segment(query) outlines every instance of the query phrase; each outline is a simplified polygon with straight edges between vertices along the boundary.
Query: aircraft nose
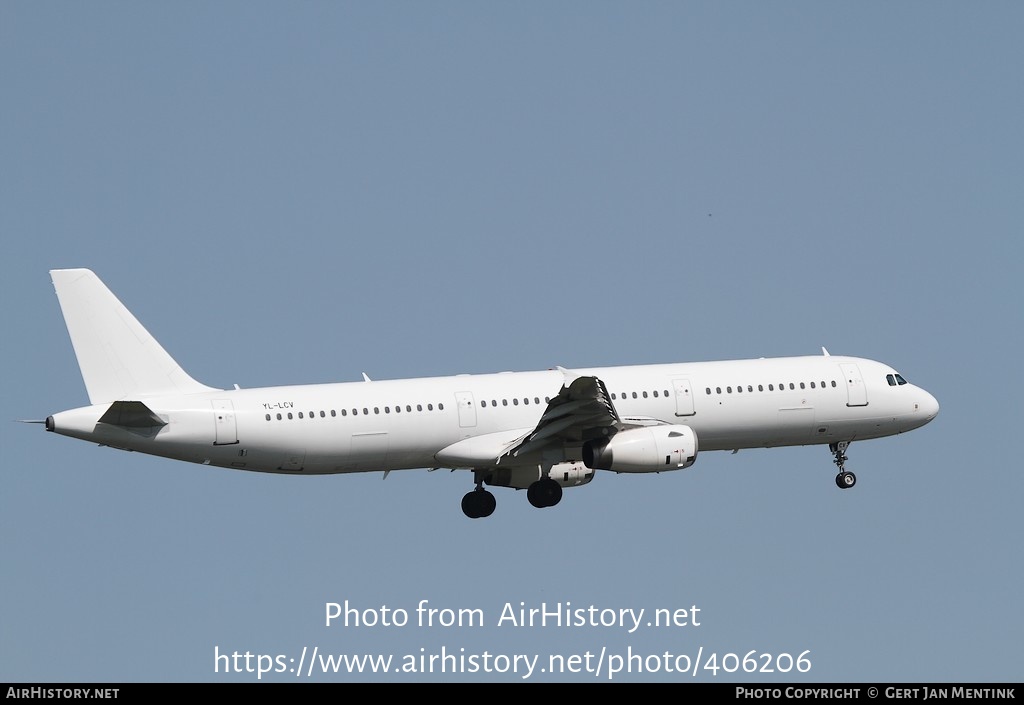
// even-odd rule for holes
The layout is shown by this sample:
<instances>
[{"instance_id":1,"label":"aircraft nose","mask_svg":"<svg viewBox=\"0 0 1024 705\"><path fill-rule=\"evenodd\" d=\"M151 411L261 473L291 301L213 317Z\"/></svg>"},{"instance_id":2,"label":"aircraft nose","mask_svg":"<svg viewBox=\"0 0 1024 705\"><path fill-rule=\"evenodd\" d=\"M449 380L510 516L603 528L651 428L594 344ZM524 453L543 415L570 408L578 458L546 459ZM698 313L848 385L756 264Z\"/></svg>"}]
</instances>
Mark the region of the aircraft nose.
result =
<instances>
[{"instance_id":1,"label":"aircraft nose","mask_svg":"<svg viewBox=\"0 0 1024 705\"><path fill-rule=\"evenodd\" d=\"M940 407L936 398L928 392L924 392L924 399L920 404L922 410L925 414L928 421L932 420L938 414Z\"/></svg>"}]
</instances>

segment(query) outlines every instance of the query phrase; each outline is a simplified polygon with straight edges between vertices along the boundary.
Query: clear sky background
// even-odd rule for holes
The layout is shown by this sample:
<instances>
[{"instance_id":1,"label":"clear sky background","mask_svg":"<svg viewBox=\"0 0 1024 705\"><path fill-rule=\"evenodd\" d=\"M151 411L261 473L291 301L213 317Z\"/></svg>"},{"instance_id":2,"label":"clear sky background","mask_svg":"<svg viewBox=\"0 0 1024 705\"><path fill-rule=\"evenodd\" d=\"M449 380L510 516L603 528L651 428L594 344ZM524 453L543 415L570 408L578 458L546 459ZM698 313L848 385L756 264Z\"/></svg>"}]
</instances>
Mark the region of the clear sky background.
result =
<instances>
[{"instance_id":1,"label":"clear sky background","mask_svg":"<svg viewBox=\"0 0 1024 705\"><path fill-rule=\"evenodd\" d=\"M214 649L299 657L303 647L336 654L519 654L611 654L810 653L808 674L698 672L697 681L1019 681L1022 666L1020 396L1022 233L1024 218L1024 8L1019 2L866 2L613 2L0 3L0 233L3 237L0 542L0 681L254 681L256 675L215 673ZM600 474L553 509L535 510L521 493L496 488L497 512L487 520L468 520L458 508L470 474L426 471L299 478L215 469L101 448L15 423L88 403L47 270L92 267L192 376L215 387L256 386L550 368L830 353L884 360L937 397L943 410L933 423L905 436L852 444L848 467L859 475L856 489L840 492L826 447L705 453L685 472L646 476ZM611 609L701 608L699 628L497 627L503 605L565 603ZM325 601L366 608L479 608L484 627L324 627ZM391 675L363 680L519 680L522 674ZM663 672L618 676L618 680L695 680ZM592 681L593 674L534 674L531 680Z\"/></svg>"}]
</instances>

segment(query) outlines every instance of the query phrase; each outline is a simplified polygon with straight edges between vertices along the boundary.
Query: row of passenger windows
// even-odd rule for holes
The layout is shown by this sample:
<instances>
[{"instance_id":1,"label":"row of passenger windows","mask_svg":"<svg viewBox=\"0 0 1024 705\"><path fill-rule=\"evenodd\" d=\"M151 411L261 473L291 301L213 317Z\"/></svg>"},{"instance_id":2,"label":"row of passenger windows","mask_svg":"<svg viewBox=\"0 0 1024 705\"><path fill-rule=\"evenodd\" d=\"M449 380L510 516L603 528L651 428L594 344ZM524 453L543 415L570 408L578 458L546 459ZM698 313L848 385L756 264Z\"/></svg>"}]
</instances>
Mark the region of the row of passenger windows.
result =
<instances>
[{"instance_id":1,"label":"row of passenger windows","mask_svg":"<svg viewBox=\"0 0 1024 705\"><path fill-rule=\"evenodd\" d=\"M522 405L531 405L531 400L527 396L522 399ZM519 398L513 398L510 403L514 406L518 406L520 402ZM541 402L539 397L534 397L532 403L538 406ZM480 404L482 408L486 408L488 405L488 400L481 400ZM509 399L502 399L501 402L502 406L509 406ZM492 399L489 406L496 407L498 404L497 400ZM550 397L544 397L544 403L548 403L550 401Z\"/></svg>"},{"instance_id":2,"label":"row of passenger windows","mask_svg":"<svg viewBox=\"0 0 1024 705\"><path fill-rule=\"evenodd\" d=\"M738 385L735 389L735 393L754 392L754 385ZM777 386L779 391L783 391L787 389L787 383L781 383ZM766 392L765 385L760 384L756 386L758 392ZM792 382L788 384L788 390L793 390L797 389L797 384ZM767 384L767 391L776 391L776 386L773 384ZM802 390L807 388L808 383L799 382L798 388ZM725 388L725 393L729 394L733 393L734 389L731 385ZM719 394L723 393L723 387L715 387L714 393ZM814 389L818 388L816 382L812 381L809 384L810 389ZM820 388L824 389L828 386L825 381L820 381ZM713 392L711 387L706 387L706 394L710 396ZM837 388L837 383L833 380L830 387Z\"/></svg>"},{"instance_id":3,"label":"row of passenger windows","mask_svg":"<svg viewBox=\"0 0 1024 705\"><path fill-rule=\"evenodd\" d=\"M611 400L623 399L656 398L662 397L669 398L669 390L655 390L649 393L648 391L615 394L611 394ZM321 410L318 414L320 418L343 416L371 415L370 409L364 406L361 410L357 408L325 411ZM290 412L276 414L276 420L292 419L317 418L317 412L313 411L306 413L299 411L294 414ZM524 397L511 399L511 405L541 405L540 397ZM403 412L402 405L383 407L383 414L399 414ZM736 393L754 392L754 385L739 385L734 388ZM425 405L417 404L414 409L419 412L434 410L436 405L429 403ZM898 375L887 375L890 385L907 383ZM413 413L413 405L405 405L404 413ZM767 384L767 391L776 391L776 384ZM732 394L734 390L733 386L726 386L724 393ZM372 413L378 415L382 412L381 407L373 407ZM782 383L778 385L778 391L784 391L787 387L787 383ZM498 400L493 399L489 401L491 407L498 407ZM797 389L797 383L788 383L788 389L793 390ZM509 399L501 399L501 406L509 406ZM722 387L714 387L714 393L723 394ZM488 405L488 400L481 400L480 405L485 409ZM765 392L765 385L758 384L757 391ZM807 389L807 383L799 382L799 389ZM817 383L812 381L808 385L812 389L817 389ZM713 392L711 387L706 387L706 394L710 396ZM443 403L438 403L436 407L440 411L444 409ZM268 422L273 419L272 414L266 414L265 417ZM823 390L827 385L825 381L821 381L820 386ZM830 387L837 388L837 383L833 380ZM544 397L544 404L550 402L550 397Z\"/></svg>"},{"instance_id":4,"label":"row of passenger windows","mask_svg":"<svg viewBox=\"0 0 1024 705\"><path fill-rule=\"evenodd\" d=\"M336 410L332 409L328 412L323 410L319 411L319 418L343 416L348 416L350 412L352 416L367 415L371 413L368 407L360 409L356 408ZM300 411L293 414L292 412L276 413L276 420L292 419L296 418L301 419L307 418L312 419L317 418L317 412L309 410L308 415ZM383 413L388 414L392 413L399 414L403 412L403 408L400 404L393 407L387 406L383 407ZM431 402L425 405L417 404L414 409L419 412L425 411L432 411L436 408ZM404 409L405 413L413 413L413 405L406 405ZM373 407L372 413L378 415L382 412L381 407ZM444 411L444 403L437 403L436 410ZM272 414L265 414L266 421L272 421Z\"/></svg>"},{"instance_id":5,"label":"row of passenger windows","mask_svg":"<svg viewBox=\"0 0 1024 705\"><path fill-rule=\"evenodd\" d=\"M647 391L641 391L638 396L638 392L631 392L631 398L636 399L641 397L646 399L649 395ZM659 398L659 391L656 390L650 393L655 398ZM621 399L625 400L629 398L629 396L625 391L621 395ZM662 393L665 398L669 398L669 394L668 390L663 390ZM615 400L618 398L615 392L611 394L611 399Z\"/></svg>"}]
</instances>

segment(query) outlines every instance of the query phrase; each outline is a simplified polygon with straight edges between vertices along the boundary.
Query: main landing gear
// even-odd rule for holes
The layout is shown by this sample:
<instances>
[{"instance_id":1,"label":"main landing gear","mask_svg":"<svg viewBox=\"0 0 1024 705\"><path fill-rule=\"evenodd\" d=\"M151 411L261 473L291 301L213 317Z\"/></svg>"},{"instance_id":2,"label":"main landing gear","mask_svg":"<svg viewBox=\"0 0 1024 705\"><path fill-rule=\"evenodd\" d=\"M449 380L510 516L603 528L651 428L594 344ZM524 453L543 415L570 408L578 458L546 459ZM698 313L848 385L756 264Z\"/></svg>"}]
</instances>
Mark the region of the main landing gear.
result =
<instances>
[{"instance_id":1,"label":"main landing gear","mask_svg":"<svg viewBox=\"0 0 1024 705\"><path fill-rule=\"evenodd\" d=\"M493 494L479 486L478 488L468 493L463 497L461 505L463 511L466 516L473 519L478 518L484 518L489 516L493 513L496 506L496 501Z\"/></svg>"},{"instance_id":2,"label":"main landing gear","mask_svg":"<svg viewBox=\"0 0 1024 705\"><path fill-rule=\"evenodd\" d=\"M496 501L493 494L483 488L485 474L478 470L474 472L474 479L477 487L463 497L461 505L463 511L466 516L471 519L488 517L493 513L496 507Z\"/></svg>"},{"instance_id":3,"label":"main landing gear","mask_svg":"<svg viewBox=\"0 0 1024 705\"><path fill-rule=\"evenodd\" d=\"M848 489L853 487L856 483L856 476L851 472L845 470L845 463L848 459L845 453L849 445L848 441L842 441L828 445L830 450L834 456L834 462L840 470L835 479L837 486L842 489Z\"/></svg>"},{"instance_id":4,"label":"main landing gear","mask_svg":"<svg viewBox=\"0 0 1024 705\"><path fill-rule=\"evenodd\" d=\"M527 489L527 497L530 504L536 508L542 508L554 506L558 504L562 497L562 487L554 480L549 477L534 481Z\"/></svg>"},{"instance_id":5,"label":"main landing gear","mask_svg":"<svg viewBox=\"0 0 1024 705\"><path fill-rule=\"evenodd\" d=\"M488 471L477 469L474 473L476 488L464 495L461 505L463 513L469 518L473 519L489 517L496 509L496 500L492 493L483 487L484 482L488 475ZM562 486L556 481L547 476L529 484L527 491L527 498L531 505L537 508L543 508L555 506L561 501L563 491ZM521 484L517 489L523 489ZM516 486L503 484L502 486Z\"/></svg>"}]
</instances>

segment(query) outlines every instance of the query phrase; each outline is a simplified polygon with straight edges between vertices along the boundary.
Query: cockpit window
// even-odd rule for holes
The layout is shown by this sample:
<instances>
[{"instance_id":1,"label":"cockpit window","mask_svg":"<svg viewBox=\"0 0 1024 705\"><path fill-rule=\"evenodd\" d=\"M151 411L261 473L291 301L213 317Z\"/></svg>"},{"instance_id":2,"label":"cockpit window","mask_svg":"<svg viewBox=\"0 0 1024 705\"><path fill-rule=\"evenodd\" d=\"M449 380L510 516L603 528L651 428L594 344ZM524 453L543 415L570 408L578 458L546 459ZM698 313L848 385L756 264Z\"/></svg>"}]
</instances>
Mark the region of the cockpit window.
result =
<instances>
[{"instance_id":1,"label":"cockpit window","mask_svg":"<svg viewBox=\"0 0 1024 705\"><path fill-rule=\"evenodd\" d=\"M907 382L901 375L897 374L895 376L896 380L899 385L903 385L907 384Z\"/></svg>"},{"instance_id":2,"label":"cockpit window","mask_svg":"<svg viewBox=\"0 0 1024 705\"><path fill-rule=\"evenodd\" d=\"M899 374L887 374L886 379L890 387L891 386L904 385L908 382Z\"/></svg>"}]
</instances>

